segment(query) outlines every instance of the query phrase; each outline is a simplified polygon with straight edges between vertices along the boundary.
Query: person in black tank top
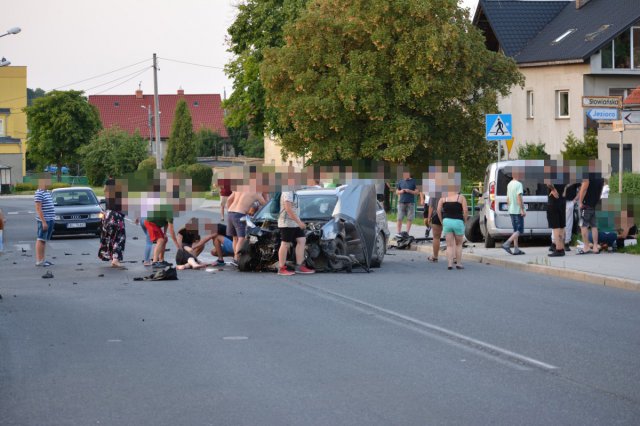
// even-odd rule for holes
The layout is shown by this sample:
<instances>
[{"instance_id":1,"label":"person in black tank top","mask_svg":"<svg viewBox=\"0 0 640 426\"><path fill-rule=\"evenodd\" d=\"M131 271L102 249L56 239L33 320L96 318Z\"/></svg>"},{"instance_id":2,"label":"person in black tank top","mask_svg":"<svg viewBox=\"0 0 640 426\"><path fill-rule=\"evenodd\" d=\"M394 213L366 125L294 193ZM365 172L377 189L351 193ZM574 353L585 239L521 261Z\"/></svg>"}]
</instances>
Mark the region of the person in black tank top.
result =
<instances>
[{"instance_id":1,"label":"person in black tank top","mask_svg":"<svg viewBox=\"0 0 640 426\"><path fill-rule=\"evenodd\" d=\"M465 197L461 195L457 192L450 192L445 196L440 199L438 206L438 216L443 226L443 232L445 236L447 244L447 251L448 269L451 270L455 259L456 263L456 269L465 269L462 265L462 246L463 242L467 208L467 202Z\"/></svg>"}]
</instances>

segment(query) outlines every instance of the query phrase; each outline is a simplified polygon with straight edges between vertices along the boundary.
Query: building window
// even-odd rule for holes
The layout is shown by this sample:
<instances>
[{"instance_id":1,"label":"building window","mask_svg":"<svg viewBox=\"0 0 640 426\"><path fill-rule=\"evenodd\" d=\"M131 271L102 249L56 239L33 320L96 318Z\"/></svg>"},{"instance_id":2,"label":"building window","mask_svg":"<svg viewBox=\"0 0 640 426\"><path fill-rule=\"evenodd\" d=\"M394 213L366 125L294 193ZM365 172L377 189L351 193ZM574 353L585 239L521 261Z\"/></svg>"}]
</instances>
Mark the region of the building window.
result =
<instances>
[{"instance_id":1,"label":"building window","mask_svg":"<svg viewBox=\"0 0 640 426\"><path fill-rule=\"evenodd\" d=\"M193 104L194 107L198 107L199 106L199 102L198 101L194 101Z\"/></svg>"},{"instance_id":2,"label":"building window","mask_svg":"<svg viewBox=\"0 0 640 426\"><path fill-rule=\"evenodd\" d=\"M623 32L613 40L601 49L601 67L604 69L640 69L640 27L632 27L627 31Z\"/></svg>"},{"instance_id":3,"label":"building window","mask_svg":"<svg viewBox=\"0 0 640 426\"><path fill-rule=\"evenodd\" d=\"M5 129L5 117L0 117L0 137L4 137L6 136Z\"/></svg>"},{"instance_id":4,"label":"building window","mask_svg":"<svg viewBox=\"0 0 640 426\"><path fill-rule=\"evenodd\" d=\"M569 101L569 90L560 90L556 92L556 97L557 101L556 110L556 118L570 118Z\"/></svg>"},{"instance_id":5,"label":"building window","mask_svg":"<svg viewBox=\"0 0 640 426\"><path fill-rule=\"evenodd\" d=\"M610 150L611 160L611 173L614 174L618 173L619 169L619 144L607 144L607 146ZM623 144L623 171L628 172L632 172L632 148L631 144Z\"/></svg>"},{"instance_id":6,"label":"building window","mask_svg":"<svg viewBox=\"0 0 640 426\"><path fill-rule=\"evenodd\" d=\"M114 107L119 107L120 106L119 102L114 102Z\"/></svg>"},{"instance_id":7,"label":"building window","mask_svg":"<svg viewBox=\"0 0 640 426\"><path fill-rule=\"evenodd\" d=\"M609 91L609 96L618 96L622 97L623 100L627 98L631 93L631 92L636 89L632 88L610 88Z\"/></svg>"},{"instance_id":8,"label":"building window","mask_svg":"<svg viewBox=\"0 0 640 426\"><path fill-rule=\"evenodd\" d=\"M527 90L527 118L534 118L534 95L533 91L529 90L528 92Z\"/></svg>"}]
</instances>

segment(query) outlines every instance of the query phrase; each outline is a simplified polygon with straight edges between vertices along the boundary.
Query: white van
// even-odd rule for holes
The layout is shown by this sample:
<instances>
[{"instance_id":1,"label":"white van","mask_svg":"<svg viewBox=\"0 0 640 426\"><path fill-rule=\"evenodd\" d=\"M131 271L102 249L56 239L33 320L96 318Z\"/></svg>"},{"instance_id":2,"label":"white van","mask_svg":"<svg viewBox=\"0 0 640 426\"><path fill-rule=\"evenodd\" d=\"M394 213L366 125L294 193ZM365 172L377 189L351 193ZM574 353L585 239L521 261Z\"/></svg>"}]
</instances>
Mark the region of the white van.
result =
<instances>
[{"instance_id":1,"label":"white van","mask_svg":"<svg viewBox=\"0 0 640 426\"><path fill-rule=\"evenodd\" d=\"M546 212L548 200L548 191L544 181L544 160L513 160L490 164L487 168L485 174L482 198L483 202L479 215L480 230L487 248L494 248L497 240L505 240L514 232L507 206L507 185L512 179L512 167L520 167L524 177L521 181L524 189L523 200L527 214L524 221L524 233L521 238L547 237L551 236L551 230L548 226Z\"/></svg>"}]
</instances>

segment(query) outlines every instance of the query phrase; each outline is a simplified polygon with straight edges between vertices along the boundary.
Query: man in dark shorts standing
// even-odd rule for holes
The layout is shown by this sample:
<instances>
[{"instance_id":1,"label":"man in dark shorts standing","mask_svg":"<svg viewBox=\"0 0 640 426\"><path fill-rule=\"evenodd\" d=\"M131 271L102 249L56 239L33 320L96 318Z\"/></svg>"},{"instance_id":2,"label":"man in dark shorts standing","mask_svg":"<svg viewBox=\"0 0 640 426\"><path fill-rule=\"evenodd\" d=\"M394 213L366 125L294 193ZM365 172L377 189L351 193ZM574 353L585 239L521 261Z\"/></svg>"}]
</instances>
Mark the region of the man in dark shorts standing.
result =
<instances>
[{"instance_id":1,"label":"man in dark shorts standing","mask_svg":"<svg viewBox=\"0 0 640 426\"><path fill-rule=\"evenodd\" d=\"M563 195L565 187L565 184L556 184L546 183L549 191L547 207L547 219L549 227L552 229L554 245L549 257L560 257L565 255L564 244L564 235L566 224L566 201Z\"/></svg>"},{"instance_id":2,"label":"man in dark shorts standing","mask_svg":"<svg viewBox=\"0 0 640 426\"><path fill-rule=\"evenodd\" d=\"M417 189L416 181L411 176L409 172L403 172L403 179L398 181L396 193L399 197L397 208L397 235L400 235L402 226L403 219L407 217L407 232L409 234L415 214L415 195L419 193Z\"/></svg>"},{"instance_id":3,"label":"man in dark shorts standing","mask_svg":"<svg viewBox=\"0 0 640 426\"><path fill-rule=\"evenodd\" d=\"M297 201L292 191L282 192L280 202L280 213L278 219L278 226L281 236L281 243L278 254L279 260L279 264L278 275L290 276L296 274L312 274L316 272L302 264L304 260L304 253L306 241L304 230L306 226L300 219L297 212L298 208ZM295 251L296 265L295 272L289 271L286 267L286 260L290 245L296 242Z\"/></svg>"},{"instance_id":4,"label":"man in dark shorts standing","mask_svg":"<svg viewBox=\"0 0 640 426\"><path fill-rule=\"evenodd\" d=\"M248 186L232 193L227 202L229 204L227 218L227 235L233 238L234 257L232 264L237 267L239 252L246 237L246 222L244 219L254 203L257 202L261 205L267 204L264 198L260 193L256 191L255 178Z\"/></svg>"},{"instance_id":5,"label":"man in dark shorts standing","mask_svg":"<svg viewBox=\"0 0 640 426\"><path fill-rule=\"evenodd\" d=\"M578 196L578 200L580 207L580 223L582 238L584 244L584 248L578 251L578 254L599 253L598 244L598 233L596 215L596 208L600 200L604 182L604 180L598 172L591 171L586 179L583 179ZM589 242L588 233L590 227L593 238L593 251L589 247Z\"/></svg>"}]
</instances>

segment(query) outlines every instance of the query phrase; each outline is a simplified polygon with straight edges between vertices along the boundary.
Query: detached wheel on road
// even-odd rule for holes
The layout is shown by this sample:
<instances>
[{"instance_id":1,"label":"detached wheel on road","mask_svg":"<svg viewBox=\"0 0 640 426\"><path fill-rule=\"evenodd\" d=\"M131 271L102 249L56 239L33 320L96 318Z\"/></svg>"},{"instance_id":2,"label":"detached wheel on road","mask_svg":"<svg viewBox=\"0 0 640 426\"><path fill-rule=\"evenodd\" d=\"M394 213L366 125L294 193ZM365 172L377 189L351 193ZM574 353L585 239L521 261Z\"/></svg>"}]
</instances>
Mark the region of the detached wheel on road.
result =
<instances>
[{"instance_id":1,"label":"detached wheel on road","mask_svg":"<svg viewBox=\"0 0 640 426\"><path fill-rule=\"evenodd\" d=\"M383 261L384 257L386 253L386 249L385 240L383 232L379 232L376 237L373 255L371 262L371 267L375 268L379 268Z\"/></svg>"},{"instance_id":2,"label":"detached wheel on road","mask_svg":"<svg viewBox=\"0 0 640 426\"><path fill-rule=\"evenodd\" d=\"M483 238L480 227L480 216L475 214L471 219L467 221L465 228L465 236L468 241L474 243L478 243L483 241Z\"/></svg>"}]
</instances>

